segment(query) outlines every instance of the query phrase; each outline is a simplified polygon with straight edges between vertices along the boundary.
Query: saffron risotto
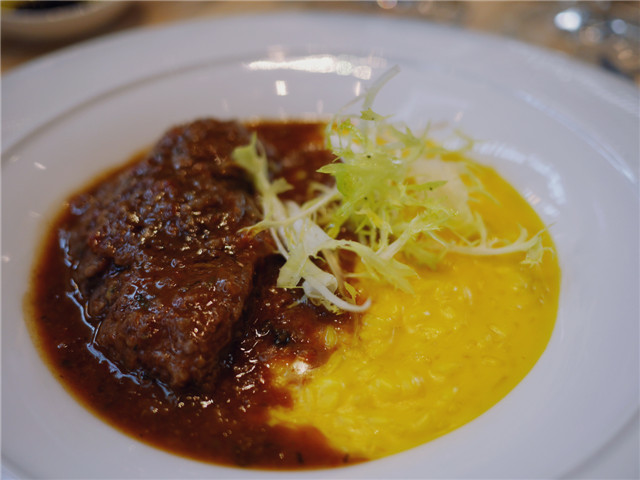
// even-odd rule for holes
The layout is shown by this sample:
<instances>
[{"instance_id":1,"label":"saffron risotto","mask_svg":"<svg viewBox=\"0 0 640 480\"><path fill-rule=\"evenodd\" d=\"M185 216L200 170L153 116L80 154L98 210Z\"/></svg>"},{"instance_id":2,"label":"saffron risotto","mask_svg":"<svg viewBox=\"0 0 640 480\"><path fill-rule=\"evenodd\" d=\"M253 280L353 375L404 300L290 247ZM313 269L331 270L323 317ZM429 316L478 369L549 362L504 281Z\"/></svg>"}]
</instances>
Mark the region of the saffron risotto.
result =
<instances>
[{"instance_id":1,"label":"saffron risotto","mask_svg":"<svg viewBox=\"0 0 640 480\"><path fill-rule=\"evenodd\" d=\"M544 231L542 238L546 251L541 263L534 265L522 264L524 253L490 256L472 256L448 253L434 270L414 265L420 276L413 280L413 293L407 293L373 280L362 280L357 287L372 299L372 306L360 318L355 332L345 332L328 325L324 341L335 350L327 363L316 369L308 369L302 360L271 367L280 384L292 392L294 406L271 411L271 422L292 425L312 425L322 432L333 446L350 454L375 459L420 445L464 425L492 407L523 379L544 351L554 327L559 297L560 271L550 235ZM530 232L542 231L545 227L527 201L491 168L477 165L474 171L492 197L481 196L473 205L492 234L509 240L517 238L522 226Z\"/></svg>"}]
</instances>

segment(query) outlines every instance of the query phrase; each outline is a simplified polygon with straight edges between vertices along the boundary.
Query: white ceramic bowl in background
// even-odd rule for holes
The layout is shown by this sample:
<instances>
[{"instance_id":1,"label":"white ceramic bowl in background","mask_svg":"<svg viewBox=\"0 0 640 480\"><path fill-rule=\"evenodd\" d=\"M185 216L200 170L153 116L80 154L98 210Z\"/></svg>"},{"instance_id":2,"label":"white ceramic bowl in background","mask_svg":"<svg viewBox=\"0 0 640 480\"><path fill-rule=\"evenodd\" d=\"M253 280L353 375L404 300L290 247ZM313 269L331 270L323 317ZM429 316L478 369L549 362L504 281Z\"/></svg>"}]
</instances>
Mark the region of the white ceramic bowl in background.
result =
<instances>
[{"instance_id":1,"label":"white ceramic bowl in background","mask_svg":"<svg viewBox=\"0 0 640 480\"><path fill-rule=\"evenodd\" d=\"M566 58L518 43L407 20L296 13L202 21L118 35L75 47L20 68L3 78L2 219L2 392L3 464L14 476L73 478L459 478L555 478L578 471L585 462L591 461L631 422L637 422L638 387L638 127L638 91L633 85ZM549 226L556 243L563 276L557 325L546 352L523 382L493 408L469 424L426 445L383 459L343 469L288 473L234 469L204 464L162 452L121 434L80 406L60 385L41 360L25 328L22 305L36 248L49 219L69 192L158 139L167 127L202 116L321 118L336 110L392 65L400 65L401 73L381 92L375 109L416 126L440 122L478 139L474 155L496 168L520 190ZM625 468L638 457L625 456Z\"/></svg>"},{"instance_id":2,"label":"white ceramic bowl in background","mask_svg":"<svg viewBox=\"0 0 640 480\"><path fill-rule=\"evenodd\" d=\"M3 7L0 18L3 35L8 39L24 40L33 42L54 41L60 41L82 36L91 32L114 20L126 10L131 2L123 1L84 1L76 4L41 10L19 10Z\"/></svg>"}]
</instances>

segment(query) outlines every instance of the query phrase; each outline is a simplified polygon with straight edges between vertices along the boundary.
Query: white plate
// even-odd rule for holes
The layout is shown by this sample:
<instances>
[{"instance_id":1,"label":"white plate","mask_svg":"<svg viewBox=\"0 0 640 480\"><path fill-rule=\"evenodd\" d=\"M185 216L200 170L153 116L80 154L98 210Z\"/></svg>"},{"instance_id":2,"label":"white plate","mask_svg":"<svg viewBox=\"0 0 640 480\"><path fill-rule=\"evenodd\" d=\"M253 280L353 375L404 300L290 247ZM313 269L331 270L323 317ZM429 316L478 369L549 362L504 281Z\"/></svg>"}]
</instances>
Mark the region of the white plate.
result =
<instances>
[{"instance_id":1,"label":"white plate","mask_svg":"<svg viewBox=\"0 0 640 480\"><path fill-rule=\"evenodd\" d=\"M638 90L632 85L574 61L517 43L406 20L292 13L283 15L235 17L128 33L89 43L37 61L3 77L2 224L2 401L3 465L16 476L69 478L170 477L360 478L367 477L547 478L570 475L616 437L638 412L638 167ZM22 306L34 253L49 218L67 194L106 168L123 161L158 138L168 126L201 116L246 117L316 117L334 111L383 71L398 63L403 72L383 90L376 108L417 125L442 121L478 139L477 156L500 170L520 190L549 225L557 245L563 276L558 323L546 352L525 380L493 409L459 430L406 453L344 469L288 474L250 471L207 465L164 453L121 434L79 406L43 365L25 329Z\"/></svg>"}]
</instances>

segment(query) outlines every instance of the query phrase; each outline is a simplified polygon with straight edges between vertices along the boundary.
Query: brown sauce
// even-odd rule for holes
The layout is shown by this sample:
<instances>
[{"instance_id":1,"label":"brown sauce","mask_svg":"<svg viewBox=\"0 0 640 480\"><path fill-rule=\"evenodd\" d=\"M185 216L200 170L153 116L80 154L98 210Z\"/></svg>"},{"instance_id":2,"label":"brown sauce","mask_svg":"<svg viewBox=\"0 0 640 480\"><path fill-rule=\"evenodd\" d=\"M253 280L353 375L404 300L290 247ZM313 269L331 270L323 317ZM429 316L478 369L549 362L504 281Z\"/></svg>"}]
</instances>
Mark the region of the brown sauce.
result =
<instances>
[{"instance_id":1,"label":"brown sauce","mask_svg":"<svg viewBox=\"0 0 640 480\"><path fill-rule=\"evenodd\" d=\"M207 462L254 468L289 469L332 467L365 460L334 449L323 435L313 427L295 428L268 424L269 407L290 406L292 401L288 390L275 386L269 368L270 363L302 359L313 367L325 362L330 354L319 333L329 324L338 329L352 330L354 318L346 314L337 315L300 300L300 293L276 288L275 283L281 259L275 255L263 254L256 258L250 273L251 287L240 306L225 298L240 315L229 328L230 341L223 344L214 367L201 370L187 370L186 376L170 373L163 376L165 363L150 369L149 356L134 357L146 345L139 333L131 352L122 355L112 354L123 342L100 343L100 331L107 318L92 296L99 281L130 278L121 274L132 270L133 260L121 259L146 255L145 262L166 262L171 253L154 244L153 237L140 252L114 252L109 259L91 263L91 273L80 281L74 266L82 262L69 257L76 249L65 240L78 224L78 205L100 195L100 189L124 175L141 171L143 162L153 165L165 150L174 164L185 156L175 140L164 138L152 154L136 158L120 169L98 180L71 199L69 208L62 212L47 237L34 276L34 325L38 343L55 374L78 399L99 416L129 435L164 450ZM321 125L301 123L262 123L251 127L265 144L272 163L273 175L285 177L294 187L286 196L300 201L306 197L309 180L326 181L315 170L333 158L322 146ZM152 285L166 265L147 268L154 274L136 281L137 292L145 292L133 303L124 305L145 321L154 316L156 304L169 301L161 289ZM202 262L187 255L182 261L188 269L201 268ZM193 302L205 301L207 290L197 290ZM223 169L236 189L243 182ZM179 184L163 177L172 189L180 190ZM234 249L242 250L245 239L234 243ZM127 230L127 235L141 234L139 229ZM132 293L121 296L126 299L135 298ZM91 236L90 243L102 241ZM200 151L197 145L190 152Z\"/></svg>"}]
</instances>

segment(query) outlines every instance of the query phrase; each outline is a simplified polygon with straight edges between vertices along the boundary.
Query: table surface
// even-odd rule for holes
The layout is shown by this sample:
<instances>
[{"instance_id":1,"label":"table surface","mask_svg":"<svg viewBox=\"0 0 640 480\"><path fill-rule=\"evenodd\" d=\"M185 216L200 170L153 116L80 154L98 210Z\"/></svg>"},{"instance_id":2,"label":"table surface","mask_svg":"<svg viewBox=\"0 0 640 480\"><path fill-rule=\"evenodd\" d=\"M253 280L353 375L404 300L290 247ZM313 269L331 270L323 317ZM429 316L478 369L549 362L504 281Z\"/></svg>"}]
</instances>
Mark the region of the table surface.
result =
<instances>
[{"instance_id":1,"label":"table surface","mask_svg":"<svg viewBox=\"0 0 640 480\"><path fill-rule=\"evenodd\" d=\"M82 40L139 27L152 26L198 18L213 18L245 13L275 12L285 10L356 12L371 15L409 16L443 24L455 25L462 28L505 36L566 53L574 57L622 74L640 86L640 2L629 1L605 2L575 2L521 1L517 2L437 1L400 2L393 0L334 2L282 2L267 0L258 2L233 1L229 2L160 1L124 2L129 5L121 15L87 35L60 41L33 41L12 38L3 31L1 46L1 72L4 73L31 60ZM577 11L583 16L583 27L574 31L557 29L555 22L562 11L570 11L568 28ZM634 28L625 28L625 36L613 35L609 26L615 19L622 19Z\"/></svg>"}]
</instances>

